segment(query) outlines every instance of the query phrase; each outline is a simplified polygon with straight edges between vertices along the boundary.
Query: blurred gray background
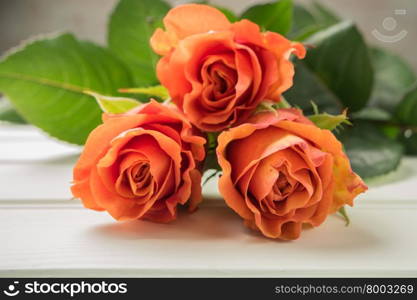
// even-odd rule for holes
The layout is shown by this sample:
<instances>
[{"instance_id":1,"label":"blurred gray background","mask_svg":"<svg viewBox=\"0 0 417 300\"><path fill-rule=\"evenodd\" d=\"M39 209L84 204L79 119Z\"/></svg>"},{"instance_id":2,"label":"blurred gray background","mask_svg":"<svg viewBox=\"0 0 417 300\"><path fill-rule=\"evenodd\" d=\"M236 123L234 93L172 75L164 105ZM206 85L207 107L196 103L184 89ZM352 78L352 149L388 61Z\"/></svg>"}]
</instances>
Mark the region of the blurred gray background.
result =
<instances>
[{"instance_id":1,"label":"blurred gray background","mask_svg":"<svg viewBox=\"0 0 417 300\"><path fill-rule=\"evenodd\" d=\"M72 31L80 38L93 40L101 44L105 43L107 17L118 0L0 0L0 54L32 35L57 31ZM417 71L417 0L318 0L323 4L335 11L338 15L346 19L352 19L358 24L369 43L390 49L396 53L402 55ZM249 0L212 0L211 3L230 8L239 13L251 4L269 1ZM382 34L393 36L402 32L407 32L406 36L400 40L392 43L379 40L371 33L376 29ZM170 4L180 4L188 1L179 1L169 0ZM313 0L296 0L296 2L307 4ZM395 13L401 10L401 14Z\"/></svg>"}]
</instances>

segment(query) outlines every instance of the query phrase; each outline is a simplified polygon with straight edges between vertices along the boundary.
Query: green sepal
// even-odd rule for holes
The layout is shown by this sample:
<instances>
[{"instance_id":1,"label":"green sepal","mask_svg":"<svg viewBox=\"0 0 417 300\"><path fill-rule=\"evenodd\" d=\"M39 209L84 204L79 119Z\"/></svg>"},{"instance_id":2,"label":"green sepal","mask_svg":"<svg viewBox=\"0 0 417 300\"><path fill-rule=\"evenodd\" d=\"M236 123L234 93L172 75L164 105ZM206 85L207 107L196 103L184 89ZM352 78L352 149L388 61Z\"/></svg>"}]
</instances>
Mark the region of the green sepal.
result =
<instances>
[{"instance_id":1,"label":"green sepal","mask_svg":"<svg viewBox=\"0 0 417 300\"><path fill-rule=\"evenodd\" d=\"M140 105L142 103L134 99L121 97L117 97L105 96L88 90L83 92L94 97L102 111L106 113L119 114L124 113Z\"/></svg>"},{"instance_id":2,"label":"green sepal","mask_svg":"<svg viewBox=\"0 0 417 300\"><path fill-rule=\"evenodd\" d=\"M158 85L156 86L147 87L131 88L125 88L119 89L119 92L123 93L138 94L157 97L163 100L166 100L170 98L168 90L163 86L162 85Z\"/></svg>"},{"instance_id":3,"label":"green sepal","mask_svg":"<svg viewBox=\"0 0 417 300\"><path fill-rule=\"evenodd\" d=\"M322 129L332 130L336 130L339 126L344 125L342 124L352 125L350 121L349 121L345 110L342 114L336 115L332 115L327 113L315 114L311 116L309 116L309 119L317 126Z\"/></svg>"},{"instance_id":4,"label":"green sepal","mask_svg":"<svg viewBox=\"0 0 417 300\"><path fill-rule=\"evenodd\" d=\"M349 226L350 222L350 219L346 211L345 206L341 207L338 211L339 214L344 218L345 222L345 226Z\"/></svg>"}]
</instances>

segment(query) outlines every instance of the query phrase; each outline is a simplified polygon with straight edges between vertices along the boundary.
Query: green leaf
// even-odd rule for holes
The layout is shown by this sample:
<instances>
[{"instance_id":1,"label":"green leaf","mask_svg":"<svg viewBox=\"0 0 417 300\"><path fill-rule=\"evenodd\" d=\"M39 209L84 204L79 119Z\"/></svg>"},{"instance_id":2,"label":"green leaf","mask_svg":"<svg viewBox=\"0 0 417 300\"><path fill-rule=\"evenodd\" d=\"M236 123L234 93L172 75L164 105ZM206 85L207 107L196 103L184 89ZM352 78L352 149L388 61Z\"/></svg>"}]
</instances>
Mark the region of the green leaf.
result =
<instances>
[{"instance_id":1,"label":"green leaf","mask_svg":"<svg viewBox=\"0 0 417 300\"><path fill-rule=\"evenodd\" d=\"M341 21L339 17L325 7L314 1L313 5L303 6L295 4L293 8L293 24L289 37L295 40L302 41L318 31L324 29L337 23Z\"/></svg>"},{"instance_id":2,"label":"green leaf","mask_svg":"<svg viewBox=\"0 0 417 300\"><path fill-rule=\"evenodd\" d=\"M399 140L403 145L405 149L405 153L408 155L417 155L417 133L416 129L412 130L413 129L408 129L403 132L403 133L399 135Z\"/></svg>"},{"instance_id":3,"label":"green leaf","mask_svg":"<svg viewBox=\"0 0 417 300\"><path fill-rule=\"evenodd\" d=\"M353 119L363 120L384 121L389 121L392 117L392 115L388 112L380 108L376 107L366 107L361 110L351 115Z\"/></svg>"},{"instance_id":4,"label":"green leaf","mask_svg":"<svg viewBox=\"0 0 417 300\"><path fill-rule=\"evenodd\" d=\"M369 178L385 174L396 169L400 162L403 153L403 149L400 143L385 136L378 127L371 123L363 122L356 122L353 127L343 130L339 136L340 140L344 145L346 152L350 159L353 170L364 178Z\"/></svg>"},{"instance_id":5,"label":"green leaf","mask_svg":"<svg viewBox=\"0 0 417 300\"><path fill-rule=\"evenodd\" d=\"M334 130L339 126L344 125L342 124L352 125L349 121L345 111L341 114L337 115L333 115L326 113L317 114L309 116L309 119L317 126L322 129L333 130Z\"/></svg>"},{"instance_id":6,"label":"green leaf","mask_svg":"<svg viewBox=\"0 0 417 300\"><path fill-rule=\"evenodd\" d=\"M397 107L395 114L396 118L402 123L408 125L417 125L417 85L407 93L403 98L400 103Z\"/></svg>"},{"instance_id":7,"label":"green leaf","mask_svg":"<svg viewBox=\"0 0 417 300\"><path fill-rule=\"evenodd\" d=\"M291 31L291 35L295 35L299 34L298 32L305 30L305 28L311 27L312 26L316 26L316 22L315 18L311 12L305 7L298 4L294 4L293 9L293 23Z\"/></svg>"},{"instance_id":8,"label":"green leaf","mask_svg":"<svg viewBox=\"0 0 417 300\"><path fill-rule=\"evenodd\" d=\"M340 103L351 111L358 111L366 105L372 90L373 76L373 70L367 47L361 35L355 26L349 22L343 22L317 33L310 38L307 43L314 45L314 48L308 51L307 56L301 64L305 64L312 74L305 74L300 76L309 77L314 83L306 83L304 78L303 82L297 82L297 77L293 89L296 93L302 93L308 97L308 101L312 100L320 107L329 105L328 101L331 99L333 108L340 106ZM317 82L321 82L320 93L320 98L317 97ZM295 102L300 101L304 101L296 98ZM297 94L292 97L300 98ZM315 76L314 81L310 78Z\"/></svg>"},{"instance_id":9,"label":"green leaf","mask_svg":"<svg viewBox=\"0 0 417 300\"><path fill-rule=\"evenodd\" d=\"M314 16L317 23L322 25L323 26L328 27L340 22L342 20L335 13L325 6L316 1L313 1L312 10L311 10Z\"/></svg>"},{"instance_id":10,"label":"green leaf","mask_svg":"<svg viewBox=\"0 0 417 300\"><path fill-rule=\"evenodd\" d=\"M26 122L16 111L12 106L9 101L0 98L0 121L11 122L9 123L25 124Z\"/></svg>"},{"instance_id":11,"label":"green leaf","mask_svg":"<svg viewBox=\"0 0 417 300\"><path fill-rule=\"evenodd\" d=\"M385 136L389 137L391 139L397 139L401 133L402 131L400 127L396 124L385 123L382 123L381 127L380 127Z\"/></svg>"},{"instance_id":12,"label":"green leaf","mask_svg":"<svg viewBox=\"0 0 417 300\"><path fill-rule=\"evenodd\" d=\"M163 100L166 100L170 98L168 90L163 86L161 85L157 85L157 86L138 88L127 88L119 89L120 92L125 93L137 94L141 94L149 96L154 96L159 98Z\"/></svg>"},{"instance_id":13,"label":"green leaf","mask_svg":"<svg viewBox=\"0 0 417 300\"><path fill-rule=\"evenodd\" d=\"M217 5L209 3L209 1L195 1L192 3L208 5L217 9L223 13L230 22L235 22L239 19L238 18L235 13L231 10L222 6Z\"/></svg>"},{"instance_id":14,"label":"green leaf","mask_svg":"<svg viewBox=\"0 0 417 300\"><path fill-rule=\"evenodd\" d=\"M83 144L90 131L101 123L101 110L92 97L84 94L84 89L104 94L115 95L119 86L132 86L130 75L123 65L107 50L88 42L79 41L73 36L69 34L64 34L56 37L36 40L11 53L0 62L0 91L4 93L19 113L29 122L39 127L56 138L75 144Z\"/></svg>"},{"instance_id":15,"label":"green leaf","mask_svg":"<svg viewBox=\"0 0 417 300\"><path fill-rule=\"evenodd\" d=\"M301 61L297 61L295 64L294 84L284 95L288 102L294 106L298 106L299 108L303 109L306 114L310 114L313 113L311 102L312 100L318 107L319 111L335 114L338 114L343 108L341 101L326 85L322 80Z\"/></svg>"},{"instance_id":16,"label":"green leaf","mask_svg":"<svg viewBox=\"0 0 417 300\"><path fill-rule=\"evenodd\" d=\"M103 112L115 114L124 113L140 105L142 103L134 99L121 97L114 97L106 96L90 91L85 91L85 93L94 97L99 105Z\"/></svg>"},{"instance_id":17,"label":"green leaf","mask_svg":"<svg viewBox=\"0 0 417 300\"><path fill-rule=\"evenodd\" d=\"M108 30L108 45L113 52L126 63L134 77L134 86L152 85L157 83L155 72L158 57L151 48L149 42L152 35L156 28L162 27L162 19L171 7L163 1L159 0L121 0L116 7L111 15Z\"/></svg>"},{"instance_id":18,"label":"green leaf","mask_svg":"<svg viewBox=\"0 0 417 300\"><path fill-rule=\"evenodd\" d=\"M256 23L266 30L277 32L284 35L290 31L292 25L293 5L292 0L279 0L269 3L256 5L251 7L242 14L241 19L248 19Z\"/></svg>"},{"instance_id":19,"label":"green leaf","mask_svg":"<svg viewBox=\"0 0 417 300\"><path fill-rule=\"evenodd\" d=\"M227 18L230 22L234 22L238 21L238 18L234 12L224 7L214 5L210 5L216 8L222 12Z\"/></svg>"},{"instance_id":20,"label":"green leaf","mask_svg":"<svg viewBox=\"0 0 417 300\"><path fill-rule=\"evenodd\" d=\"M402 58L382 49L376 48L371 51L373 64L375 71L375 82L374 87L369 105L381 108L390 112L394 112L395 108L400 102L405 93L410 89L417 80L417 78L412 69Z\"/></svg>"}]
</instances>

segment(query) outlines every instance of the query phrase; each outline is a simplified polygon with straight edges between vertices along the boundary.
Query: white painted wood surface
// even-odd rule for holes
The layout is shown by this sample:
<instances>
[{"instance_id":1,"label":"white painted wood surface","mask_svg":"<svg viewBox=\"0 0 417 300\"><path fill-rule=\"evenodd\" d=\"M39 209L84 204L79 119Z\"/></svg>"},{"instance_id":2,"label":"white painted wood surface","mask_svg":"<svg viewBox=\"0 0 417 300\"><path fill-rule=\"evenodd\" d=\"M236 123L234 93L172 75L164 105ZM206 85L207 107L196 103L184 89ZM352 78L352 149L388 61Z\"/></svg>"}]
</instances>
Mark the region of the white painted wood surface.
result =
<instances>
[{"instance_id":1,"label":"white painted wood surface","mask_svg":"<svg viewBox=\"0 0 417 300\"><path fill-rule=\"evenodd\" d=\"M59 143L48 138L32 127L0 125L0 238L2 242L0 249L0 276L200 276L271 276L275 277L296 276L417 276L417 158L406 158L398 170L386 177L372 180L369 192L357 199L357 207L349 210L352 223L348 228L338 216L331 216L322 227L305 231L299 240L292 242L283 242L266 239L246 229L239 218L218 199L214 180L206 186L205 193L210 200L192 215L182 214L176 222L166 225L139 221L116 223L106 214L87 210L82 207L78 200L72 200L68 189L71 178L71 169L81 148Z\"/></svg>"}]
</instances>

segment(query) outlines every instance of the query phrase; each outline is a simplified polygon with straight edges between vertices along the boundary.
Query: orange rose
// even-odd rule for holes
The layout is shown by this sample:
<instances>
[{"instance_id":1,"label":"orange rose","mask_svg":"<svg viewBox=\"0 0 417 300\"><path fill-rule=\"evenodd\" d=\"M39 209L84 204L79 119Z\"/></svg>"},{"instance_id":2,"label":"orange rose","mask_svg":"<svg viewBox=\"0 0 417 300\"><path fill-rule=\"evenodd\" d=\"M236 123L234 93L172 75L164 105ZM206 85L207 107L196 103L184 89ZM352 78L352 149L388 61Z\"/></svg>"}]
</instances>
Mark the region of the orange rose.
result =
<instances>
[{"instance_id":1,"label":"orange rose","mask_svg":"<svg viewBox=\"0 0 417 300\"><path fill-rule=\"evenodd\" d=\"M280 95L291 86L294 72L293 64L289 60L289 56L293 51L301 59L305 54L305 49L301 44L290 42L279 34L271 32L262 33L257 25L247 20L244 20L231 24L221 12L210 6L195 4L189 4L173 8L164 18L165 31L157 29L151 39L151 44L155 52L163 56L157 66L157 74L160 81L168 90L172 99L186 115L189 120L199 128L206 131L219 131L225 128L236 125L244 121L253 111L262 100L280 101Z\"/></svg>"},{"instance_id":2,"label":"orange rose","mask_svg":"<svg viewBox=\"0 0 417 300\"><path fill-rule=\"evenodd\" d=\"M191 125L180 112L173 107L169 107L153 101L149 103L122 115L104 115L104 123L91 132L86 143L84 150L74 169L74 182L71 189L74 196L81 199L85 207L101 211L106 209L116 220L127 220L141 218L159 222L166 222L176 219L176 204L185 204L188 200L189 209L193 210L202 199L200 186L201 176L196 164L204 159L205 153L204 147L205 139L196 135Z\"/></svg>"},{"instance_id":3,"label":"orange rose","mask_svg":"<svg viewBox=\"0 0 417 300\"><path fill-rule=\"evenodd\" d=\"M345 204L352 205L355 197L367 189L361 178L352 171L348 159L342 149L342 145L330 131L318 128L297 109L280 109L276 114L272 112L256 114L246 123L221 133L218 139L217 157L223 172L219 182L219 188L227 204L245 220L245 224L254 229L258 229L267 237L289 240L298 238L304 223L319 227L329 214L336 211Z\"/></svg>"}]
</instances>

